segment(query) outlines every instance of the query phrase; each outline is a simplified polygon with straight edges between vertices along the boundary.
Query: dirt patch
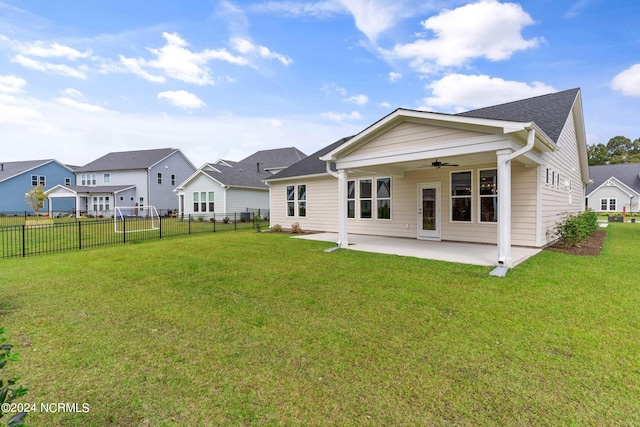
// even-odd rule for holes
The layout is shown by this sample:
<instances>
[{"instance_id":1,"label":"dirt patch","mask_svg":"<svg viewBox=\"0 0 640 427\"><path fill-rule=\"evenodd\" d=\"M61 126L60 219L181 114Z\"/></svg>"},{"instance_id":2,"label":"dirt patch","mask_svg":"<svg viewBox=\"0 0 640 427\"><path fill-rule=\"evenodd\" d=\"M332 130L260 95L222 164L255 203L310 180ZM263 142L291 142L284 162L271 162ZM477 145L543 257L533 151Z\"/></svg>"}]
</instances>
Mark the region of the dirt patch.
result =
<instances>
[{"instance_id":1,"label":"dirt patch","mask_svg":"<svg viewBox=\"0 0 640 427\"><path fill-rule=\"evenodd\" d=\"M554 245L545 248L545 250L580 256L595 256L599 255L606 237L606 231L599 229L592 233L589 239L575 246L567 248L557 243Z\"/></svg>"}]
</instances>

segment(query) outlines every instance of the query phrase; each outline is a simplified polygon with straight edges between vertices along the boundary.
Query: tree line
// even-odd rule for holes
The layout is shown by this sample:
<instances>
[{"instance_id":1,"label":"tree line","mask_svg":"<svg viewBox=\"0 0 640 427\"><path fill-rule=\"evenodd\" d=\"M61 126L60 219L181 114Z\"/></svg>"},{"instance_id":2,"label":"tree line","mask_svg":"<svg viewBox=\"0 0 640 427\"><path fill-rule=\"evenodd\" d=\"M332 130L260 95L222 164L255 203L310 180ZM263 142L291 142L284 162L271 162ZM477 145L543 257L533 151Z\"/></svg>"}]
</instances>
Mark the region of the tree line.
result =
<instances>
[{"instance_id":1,"label":"tree line","mask_svg":"<svg viewBox=\"0 0 640 427\"><path fill-rule=\"evenodd\" d=\"M628 137L620 136L615 136L609 140L606 145L601 143L588 146L588 162L589 166L610 164L633 163L640 163L640 137L632 141Z\"/></svg>"}]
</instances>

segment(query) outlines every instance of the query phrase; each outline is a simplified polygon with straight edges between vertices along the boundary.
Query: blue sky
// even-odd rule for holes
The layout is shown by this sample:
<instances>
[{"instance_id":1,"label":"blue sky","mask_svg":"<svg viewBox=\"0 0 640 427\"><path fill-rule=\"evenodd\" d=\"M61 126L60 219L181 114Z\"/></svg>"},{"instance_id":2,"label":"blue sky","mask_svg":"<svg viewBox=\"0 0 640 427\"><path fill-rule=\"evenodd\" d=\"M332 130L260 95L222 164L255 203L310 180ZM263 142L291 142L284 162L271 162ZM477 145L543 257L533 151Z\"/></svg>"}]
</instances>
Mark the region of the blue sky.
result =
<instances>
[{"instance_id":1,"label":"blue sky","mask_svg":"<svg viewBox=\"0 0 640 427\"><path fill-rule=\"evenodd\" d=\"M80 166L108 152L169 147L180 148L196 166L219 159L238 160L258 150L294 146L309 154L342 137L358 132L399 107L452 113L578 87L582 89L588 144L604 143L617 134L640 139L640 2L615 0L529 0L520 2L435 0L214 1L122 0L61 1L41 0L0 0L0 150L4 161L51 158Z\"/></svg>"}]
</instances>

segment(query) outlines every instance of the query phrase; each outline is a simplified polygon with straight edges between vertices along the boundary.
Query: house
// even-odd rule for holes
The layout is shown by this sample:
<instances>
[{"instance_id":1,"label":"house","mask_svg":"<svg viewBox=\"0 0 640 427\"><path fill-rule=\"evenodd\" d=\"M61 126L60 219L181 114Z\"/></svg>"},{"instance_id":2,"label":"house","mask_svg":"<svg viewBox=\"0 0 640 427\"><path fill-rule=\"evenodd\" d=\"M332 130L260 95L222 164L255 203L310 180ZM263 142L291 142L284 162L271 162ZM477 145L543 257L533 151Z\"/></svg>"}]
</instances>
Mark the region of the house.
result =
<instances>
[{"instance_id":1,"label":"house","mask_svg":"<svg viewBox=\"0 0 640 427\"><path fill-rule=\"evenodd\" d=\"M179 149L165 148L158 149L117 152L109 153L75 170L77 185L67 186L58 185L47 191L52 206L55 211L59 199L73 199L77 217L84 213L97 216L114 216L116 207L141 208L152 205L161 214L179 207L173 191L176 185L194 172L195 168Z\"/></svg>"},{"instance_id":2,"label":"house","mask_svg":"<svg viewBox=\"0 0 640 427\"><path fill-rule=\"evenodd\" d=\"M594 166L589 166L589 171L592 182L587 185L586 192L586 202L588 209L598 212L640 212L640 163L628 163L626 164L617 164Z\"/></svg>"},{"instance_id":3,"label":"house","mask_svg":"<svg viewBox=\"0 0 640 427\"><path fill-rule=\"evenodd\" d=\"M57 185L68 186L75 184L75 175L72 167L65 165L54 159L47 159L43 160L36 160L5 162L0 163L0 212L5 213L23 213L31 210L25 200L25 194L34 187L41 185L46 189ZM73 205L68 203L60 208L72 209ZM48 205L43 208L47 209Z\"/></svg>"},{"instance_id":4,"label":"house","mask_svg":"<svg viewBox=\"0 0 640 427\"><path fill-rule=\"evenodd\" d=\"M342 139L267 179L270 189L270 224L286 226L297 221L303 229L338 233L338 247L347 247L349 234L359 234L433 240L485 243L497 245L496 271L503 272L512 266L511 245L540 248L554 241L552 229L565 212L581 212L584 207L585 186L589 179L584 123L580 89L564 91L457 114L445 114L405 109L397 109L354 136Z\"/></svg>"},{"instance_id":5,"label":"house","mask_svg":"<svg viewBox=\"0 0 640 427\"><path fill-rule=\"evenodd\" d=\"M221 217L232 215L236 213L261 210L268 211L269 207L269 188L263 181L278 172L306 157L304 153L293 147L259 151L238 162L226 160L219 160L213 163L206 163L183 182L178 185L175 191L179 199L179 215L194 215L211 217L215 214Z\"/></svg>"}]
</instances>

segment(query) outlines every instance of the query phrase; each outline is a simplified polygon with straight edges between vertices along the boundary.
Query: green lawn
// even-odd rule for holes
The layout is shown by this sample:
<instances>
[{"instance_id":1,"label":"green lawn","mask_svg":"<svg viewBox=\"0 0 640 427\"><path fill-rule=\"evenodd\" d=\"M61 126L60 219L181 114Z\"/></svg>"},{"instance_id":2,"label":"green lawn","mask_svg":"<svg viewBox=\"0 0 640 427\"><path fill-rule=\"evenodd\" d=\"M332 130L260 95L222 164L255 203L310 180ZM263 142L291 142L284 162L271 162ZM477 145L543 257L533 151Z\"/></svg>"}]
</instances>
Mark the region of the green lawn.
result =
<instances>
[{"instance_id":1,"label":"green lawn","mask_svg":"<svg viewBox=\"0 0 640 427\"><path fill-rule=\"evenodd\" d=\"M213 233L19 259L0 260L0 321L22 359L10 367L31 388L24 403L88 403L89 413L33 413L26 419L33 425L61 426L282 425L536 425L640 425L640 292L635 265L640 258L640 227L635 224L612 224L601 256L587 259L545 251L510 272L506 278L489 277L489 268L343 250L325 253L330 244L291 239L286 235L249 232Z\"/></svg>"}]
</instances>

